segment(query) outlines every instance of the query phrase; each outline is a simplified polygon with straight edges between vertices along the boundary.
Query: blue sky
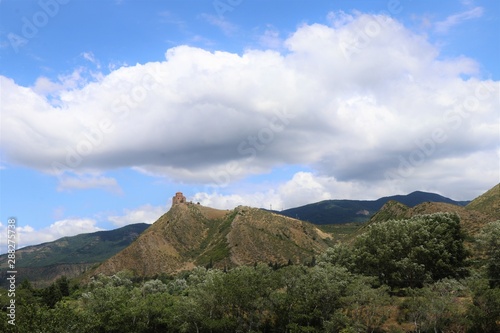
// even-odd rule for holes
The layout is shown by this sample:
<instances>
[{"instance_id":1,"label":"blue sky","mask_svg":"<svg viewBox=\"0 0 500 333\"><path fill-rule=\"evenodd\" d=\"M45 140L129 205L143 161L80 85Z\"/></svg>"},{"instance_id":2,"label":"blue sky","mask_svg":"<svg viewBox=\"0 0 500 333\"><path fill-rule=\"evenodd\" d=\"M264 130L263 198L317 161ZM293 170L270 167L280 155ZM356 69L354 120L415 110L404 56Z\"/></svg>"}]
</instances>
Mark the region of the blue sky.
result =
<instances>
[{"instance_id":1,"label":"blue sky","mask_svg":"<svg viewBox=\"0 0 500 333\"><path fill-rule=\"evenodd\" d=\"M53 240L63 236L112 228L138 222L153 222L168 209L174 192L182 190L188 199L219 208L231 208L241 204L260 207L288 208L331 198L374 199L386 195L410 193L415 190L433 191L457 200L469 200L499 183L499 154L500 6L497 1L298 1L231 0L189 1L115 1L49 0L29 1L1 0L0 5L0 244L4 253L7 219L17 217L20 246Z\"/></svg>"}]
</instances>

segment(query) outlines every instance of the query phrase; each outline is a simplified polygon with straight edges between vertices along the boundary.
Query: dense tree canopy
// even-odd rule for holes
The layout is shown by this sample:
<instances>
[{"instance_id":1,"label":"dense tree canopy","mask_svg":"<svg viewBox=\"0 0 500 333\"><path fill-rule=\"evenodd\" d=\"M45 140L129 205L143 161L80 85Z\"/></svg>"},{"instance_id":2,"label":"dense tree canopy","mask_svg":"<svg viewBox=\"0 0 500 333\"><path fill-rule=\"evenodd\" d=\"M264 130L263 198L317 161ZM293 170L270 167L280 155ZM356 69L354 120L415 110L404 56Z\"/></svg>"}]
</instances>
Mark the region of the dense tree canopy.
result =
<instances>
[{"instance_id":1,"label":"dense tree canopy","mask_svg":"<svg viewBox=\"0 0 500 333\"><path fill-rule=\"evenodd\" d=\"M465 237L460 228L460 220L457 215L445 213L418 216L407 220L393 220L369 225L366 231L355 240L353 246L339 245L327 251L324 260L347 267L354 272L378 277L380 284L386 284L392 287L421 287L426 282L434 281L449 277L462 277L466 275L465 264L467 253L463 243Z\"/></svg>"}]
</instances>

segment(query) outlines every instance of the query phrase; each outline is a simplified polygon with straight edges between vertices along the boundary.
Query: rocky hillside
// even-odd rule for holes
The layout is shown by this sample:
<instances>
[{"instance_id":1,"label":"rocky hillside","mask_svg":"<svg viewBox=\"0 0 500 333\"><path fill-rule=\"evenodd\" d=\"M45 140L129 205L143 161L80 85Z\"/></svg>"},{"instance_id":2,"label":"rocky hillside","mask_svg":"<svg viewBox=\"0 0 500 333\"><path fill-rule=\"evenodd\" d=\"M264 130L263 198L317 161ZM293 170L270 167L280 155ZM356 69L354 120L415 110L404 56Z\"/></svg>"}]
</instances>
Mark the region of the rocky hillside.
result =
<instances>
[{"instance_id":1,"label":"rocky hillside","mask_svg":"<svg viewBox=\"0 0 500 333\"><path fill-rule=\"evenodd\" d=\"M252 264L256 262L268 262L286 263L290 260L295 263L310 261L313 256L325 250L330 242L330 236L309 223L254 208L240 206L232 210L219 210L193 204L184 203L175 205L128 247L99 266L92 274L102 273L108 275L124 270L129 270L140 276L152 276L163 273L173 273L199 266L229 267L244 264Z\"/></svg>"}]
</instances>

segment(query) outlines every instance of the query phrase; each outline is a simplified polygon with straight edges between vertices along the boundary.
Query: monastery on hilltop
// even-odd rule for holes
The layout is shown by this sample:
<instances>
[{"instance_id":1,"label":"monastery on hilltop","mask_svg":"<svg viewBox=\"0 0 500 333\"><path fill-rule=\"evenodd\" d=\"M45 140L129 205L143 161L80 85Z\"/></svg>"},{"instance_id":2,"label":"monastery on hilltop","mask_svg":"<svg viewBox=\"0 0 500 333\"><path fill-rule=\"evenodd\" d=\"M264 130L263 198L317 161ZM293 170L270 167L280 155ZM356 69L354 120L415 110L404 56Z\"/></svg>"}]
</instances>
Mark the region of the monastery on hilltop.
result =
<instances>
[{"instance_id":1,"label":"monastery on hilltop","mask_svg":"<svg viewBox=\"0 0 500 333\"><path fill-rule=\"evenodd\" d=\"M177 205L175 204L187 203L186 198L183 194L182 192L176 192L175 196L172 199L172 206Z\"/></svg>"},{"instance_id":2,"label":"monastery on hilltop","mask_svg":"<svg viewBox=\"0 0 500 333\"><path fill-rule=\"evenodd\" d=\"M184 204L191 205L194 203L191 201L188 202L186 198L183 194L182 192L176 192L175 196L172 197L172 207L175 205L180 204ZM200 205L199 201L198 203L197 201L197 205Z\"/></svg>"}]
</instances>

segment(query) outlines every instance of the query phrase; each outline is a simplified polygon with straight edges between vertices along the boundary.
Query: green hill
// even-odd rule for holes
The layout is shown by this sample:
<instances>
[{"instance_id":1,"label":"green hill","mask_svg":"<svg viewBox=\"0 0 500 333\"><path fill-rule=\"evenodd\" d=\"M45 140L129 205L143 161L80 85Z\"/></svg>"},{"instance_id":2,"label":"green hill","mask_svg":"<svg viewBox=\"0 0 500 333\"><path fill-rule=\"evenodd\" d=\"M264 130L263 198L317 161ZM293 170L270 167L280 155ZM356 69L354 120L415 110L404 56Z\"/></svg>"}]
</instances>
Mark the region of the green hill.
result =
<instances>
[{"instance_id":1,"label":"green hill","mask_svg":"<svg viewBox=\"0 0 500 333\"><path fill-rule=\"evenodd\" d=\"M498 220L500 220L500 183L495 186L486 192L482 195L478 197L468 204L465 208L471 210L478 211L489 215L493 217Z\"/></svg>"},{"instance_id":2,"label":"green hill","mask_svg":"<svg viewBox=\"0 0 500 333\"><path fill-rule=\"evenodd\" d=\"M483 227L489 223L500 219L500 184L494 187L472 201L465 207L459 205L442 202L425 202L413 207L409 207L399 202L392 200L388 202L377 212L373 215L367 223L353 234L357 234L361 233L372 223L385 222L383 221L406 219L419 215L443 212L455 213L460 216L462 229L471 236L477 234Z\"/></svg>"},{"instance_id":3,"label":"green hill","mask_svg":"<svg viewBox=\"0 0 500 333\"><path fill-rule=\"evenodd\" d=\"M107 231L100 231L92 233L82 234L70 237L64 237L55 241L27 247L16 250L16 268L20 279L26 278L35 283L42 284L49 283L62 275L69 277L77 276L87 269L109 258L129 245L145 230L151 225L140 223L125 226L118 229ZM4 273L0 275L0 286L5 281L4 276L7 265L7 253L0 256L0 270Z\"/></svg>"}]
</instances>

